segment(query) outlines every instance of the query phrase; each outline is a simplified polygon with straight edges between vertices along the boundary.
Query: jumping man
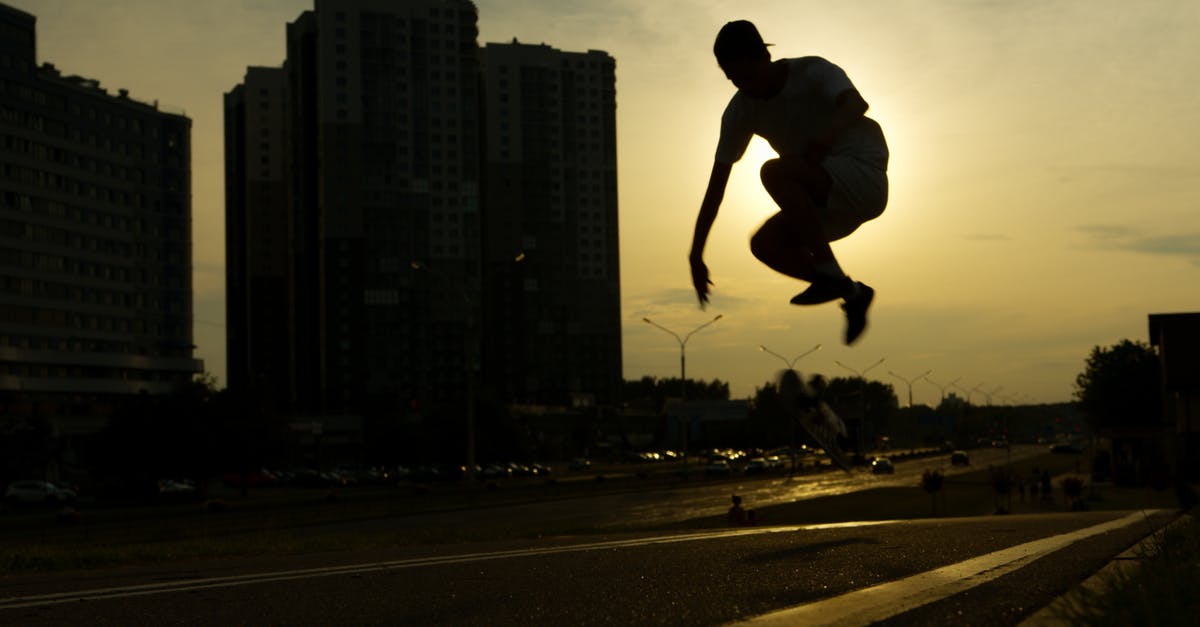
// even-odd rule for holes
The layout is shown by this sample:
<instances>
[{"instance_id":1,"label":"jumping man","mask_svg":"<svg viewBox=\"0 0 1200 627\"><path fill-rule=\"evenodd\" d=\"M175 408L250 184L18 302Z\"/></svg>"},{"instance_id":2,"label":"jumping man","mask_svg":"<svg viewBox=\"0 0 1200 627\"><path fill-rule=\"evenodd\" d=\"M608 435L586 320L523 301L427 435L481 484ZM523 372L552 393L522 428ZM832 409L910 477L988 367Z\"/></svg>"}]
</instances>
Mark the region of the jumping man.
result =
<instances>
[{"instance_id":1,"label":"jumping man","mask_svg":"<svg viewBox=\"0 0 1200 627\"><path fill-rule=\"evenodd\" d=\"M780 209L760 227L749 242L755 257L777 272L811 283L808 288L791 299L793 305L814 305L842 298L847 321L844 342L853 344L867 327L866 314L875 293L867 284L849 279L838 263L829 244L850 234L863 223L879 216L886 206L888 149L879 124L864 115L869 107L840 66L816 56L773 60L756 27L746 20L726 23L715 40L714 52L721 69L738 90L725 108L714 164L697 219L690 257L692 281L702 307L707 303L711 281L703 257L705 243L723 198L731 168L743 155L753 135L763 136L780 156L763 164L760 174L763 185Z\"/></svg>"}]
</instances>

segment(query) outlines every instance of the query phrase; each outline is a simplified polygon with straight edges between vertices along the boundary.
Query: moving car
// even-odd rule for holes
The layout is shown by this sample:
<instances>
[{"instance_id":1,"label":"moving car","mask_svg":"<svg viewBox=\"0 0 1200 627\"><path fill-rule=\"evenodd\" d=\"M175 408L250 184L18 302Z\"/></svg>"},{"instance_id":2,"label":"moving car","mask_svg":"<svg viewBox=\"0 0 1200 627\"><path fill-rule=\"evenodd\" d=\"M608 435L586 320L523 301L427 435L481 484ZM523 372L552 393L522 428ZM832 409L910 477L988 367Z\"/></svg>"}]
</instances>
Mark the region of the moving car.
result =
<instances>
[{"instance_id":1,"label":"moving car","mask_svg":"<svg viewBox=\"0 0 1200 627\"><path fill-rule=\"evenodd\" d=\"M5 501L9 503L50 503L59 504L73 502L77 496L74 491L46 480L21 480L10 483L5 493Z\"/></svg>"},{"instance_id":2,"label":"moving car","mask_svg":"<svg viewBox=\"0 0 1200 627\"><path fill-rule=\"evenodd\" d=\"M871 461L871 470L873 474L894 474L895 471L894 466L890 459L885 457L878 457Z\"/></svg>"},{"instance_id":3,"label":"moving car","mask_svg":"<svg viewBox=\"0 0 1200 627\"><path fill-rule=\"evenodd\" d=\"M950 461L953 466L966 466L970 464L969 457L965 451L961 450L956 450L951 455Z\"/></svg>"}]
</instances>

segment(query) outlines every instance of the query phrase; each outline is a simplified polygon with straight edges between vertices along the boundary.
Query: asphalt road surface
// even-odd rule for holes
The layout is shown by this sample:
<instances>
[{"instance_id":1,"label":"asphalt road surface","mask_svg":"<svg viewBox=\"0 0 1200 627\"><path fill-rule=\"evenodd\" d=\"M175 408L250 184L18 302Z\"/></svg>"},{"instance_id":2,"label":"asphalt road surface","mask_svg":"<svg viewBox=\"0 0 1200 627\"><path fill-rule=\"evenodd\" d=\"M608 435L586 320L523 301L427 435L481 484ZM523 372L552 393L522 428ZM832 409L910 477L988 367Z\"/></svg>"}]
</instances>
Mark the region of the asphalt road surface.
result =
<instances>
[{"instance_id":1,"label":"asphalt road surface","mask_svg":"<svg viewBox=\"0 0 1200 627\"><path fill-rule=\"evenodd\" d=\"M8 577L0 581L0 624L25 625L606 625L719 625L749 621L754 624L1010 625L1043 606L1172 517L1168 512L1067 513L802 526L759 527L534 539L449 546L414 546L368 552L221 560L50 575Z\"/></svg>"}]
</instances>

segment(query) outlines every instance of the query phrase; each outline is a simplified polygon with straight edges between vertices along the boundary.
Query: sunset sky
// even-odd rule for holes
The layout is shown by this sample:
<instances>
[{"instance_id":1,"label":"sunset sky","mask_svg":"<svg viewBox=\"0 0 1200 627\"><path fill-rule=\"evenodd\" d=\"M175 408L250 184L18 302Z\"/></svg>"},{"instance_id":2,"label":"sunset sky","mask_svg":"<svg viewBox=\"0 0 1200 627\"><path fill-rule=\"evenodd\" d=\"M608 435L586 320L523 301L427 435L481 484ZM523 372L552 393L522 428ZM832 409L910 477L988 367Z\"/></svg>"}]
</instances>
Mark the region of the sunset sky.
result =
<instances>
[{"instance_id":1,"label":"sunset sky","mask_svg":"<svg viewBox=\"0 0 1200 627\"><path fill-rule=\"evenodd\" d=\"M618 140L625 376L679 376L678 343L642 320L645 316L681 335L721 314L724 318L693 336L686 347L689 377L729 380L734 397L747 397L784 363L756 349L761 344L790 358L823 344L797 364L800 370L839 377L886 359L867 376L896 386L903 403L908 391L900 380L933 370L930 378L942 384L957 379L975 402L1036 402L1065 402L1092 346L1147 339L1147 314L1200 310L1200 1L1174 0L1137 3L1114 0L945 0L806 2L787 0L648 2L644 0L478 0L480 43L518 40L573 51L603 49L617 60ZM842 66L871 106L891 145L891 201L883 215L834 247L847 272L878 290L867 333L854 348L841 345L842 314L835 304L800 309L787 302L803 285L773 273L750 256L747 237L775 208L758 183L758 165L772 154L760 139L737 166L705 255L716 285L710 308L701 312L691 289L686 260L694 220L712 160L721 112L733 91L711 57L711 41L724 21L741 18L756 22L776 57L820 55ZM247 65L280 66L285 56L285 24L313 5L309 0L2 0L37 17L38 60L98 80L109 89L185 111L193 121L193 199L196 343L209 371L225 380L222 95L242 80ZM937 404L940 389L922 381L912 387L915 402Z\"/></svg>"}]
</instances>

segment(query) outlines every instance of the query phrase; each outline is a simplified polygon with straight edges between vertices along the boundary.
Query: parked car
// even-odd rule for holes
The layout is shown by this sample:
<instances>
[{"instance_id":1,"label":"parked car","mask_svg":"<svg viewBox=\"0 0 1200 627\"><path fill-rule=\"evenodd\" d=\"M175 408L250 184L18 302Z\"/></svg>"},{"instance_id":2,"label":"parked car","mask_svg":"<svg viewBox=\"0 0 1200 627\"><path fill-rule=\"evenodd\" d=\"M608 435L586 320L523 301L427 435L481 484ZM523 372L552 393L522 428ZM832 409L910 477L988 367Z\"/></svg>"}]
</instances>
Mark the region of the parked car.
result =
<instances>
[{"instance_id":1,"label":"parked car","mask_svg":"<svg viewBox=\"0 0 1200 627\"><path fill-rule=\"evenodd\" d=\"M69 503L75 500L76 494L73 490L60 486L52 482L43 480L21 480L10 483L5 492L5 501L10 504L25 503L49 503L58 504Z\"/></svg>"},{"instance_id":2,"label":"parked car","mask_svg":"<svg viewBox=\"0 0 1200 627\"><path fill-rule=\"evenodd\" d=\"M889 458L883 457L876 457L871 463L871 470L873 474L894 474L895 470L892 462Z\"/></svg>"},{"instance_id":3,"label":"parked car","mask_svg":"<svg viewBox=\"0 0 1200 627\"><path fill-rule=\"evenodd\" d=\"M767 461L763 458L759 457L750 459L744 467L743 472L748 475L759 474L765 473L769 467Z\"/></svg>"},{"instance_id":4,"label":"parked car","mask_svg":"<svg viewBox=\"0 0 1200 627\"><path fill-rule=\"evenodd\" d=\"M705 466L705 470L706 474L714 476L728 476L731 472L731 468L728 462L723 459L714 459Z\"/></svg>"},{"instance_id":5,"label":"parked car","mask_svg":"<svg viewBox=\"0 0 1200 627\"><path fill-rule=\"evenodd\" d=\"M952 466L966 466L970 464L969 457L965 451L961 450L956 450L951 455L950 459Z\"/></svg>"}]
</instances>

